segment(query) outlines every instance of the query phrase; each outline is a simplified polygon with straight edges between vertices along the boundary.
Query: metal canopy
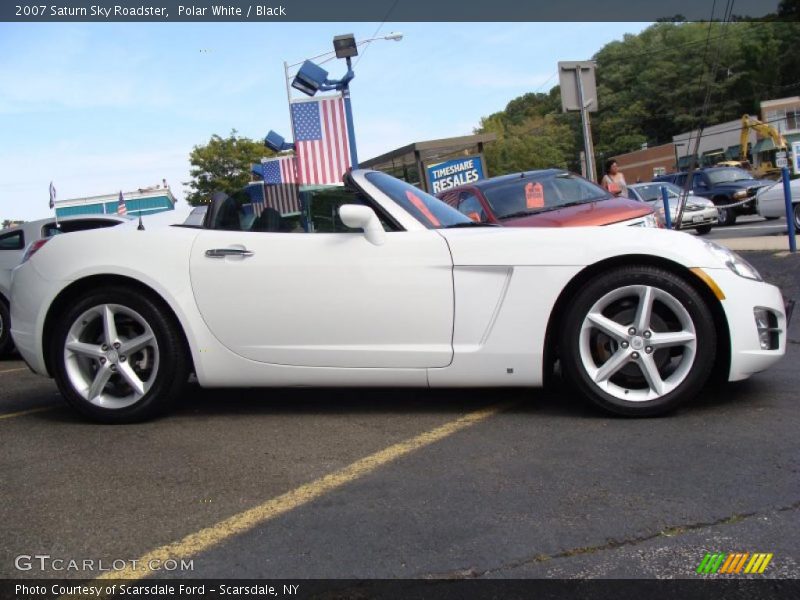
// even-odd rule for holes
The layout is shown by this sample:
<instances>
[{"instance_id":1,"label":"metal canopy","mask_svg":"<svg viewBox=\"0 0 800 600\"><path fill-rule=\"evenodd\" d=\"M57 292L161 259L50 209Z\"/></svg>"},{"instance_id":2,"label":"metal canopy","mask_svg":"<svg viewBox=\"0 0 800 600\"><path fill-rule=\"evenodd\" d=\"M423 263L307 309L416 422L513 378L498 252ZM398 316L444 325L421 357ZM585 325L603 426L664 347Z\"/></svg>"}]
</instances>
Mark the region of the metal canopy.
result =
<instances>
[{"instance_id":1,"label":"metal canopy","mask_svg":"<svg viewBox=\"0 0 800 600\"><path fill-rule=\"evenodd\" d=\"M390 174L430 192L425 170L427 166L453 158L475 154L483 155L483 148L485 143L495 141L497 136L491 133L415 142L360 163L361 167L379 170ZM487 173L484 163L482 172Z\"/></svg>"}]
</instances>

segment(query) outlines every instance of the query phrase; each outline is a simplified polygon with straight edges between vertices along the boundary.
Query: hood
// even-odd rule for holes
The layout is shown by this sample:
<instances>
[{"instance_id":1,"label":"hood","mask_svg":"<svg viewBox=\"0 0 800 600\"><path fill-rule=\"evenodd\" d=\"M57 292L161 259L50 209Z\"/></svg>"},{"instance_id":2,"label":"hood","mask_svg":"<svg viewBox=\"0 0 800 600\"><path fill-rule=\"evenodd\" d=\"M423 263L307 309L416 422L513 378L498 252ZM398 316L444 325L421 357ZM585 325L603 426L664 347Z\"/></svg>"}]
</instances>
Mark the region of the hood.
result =
<instances>
[{"instance_id":1,"label":"hood","mask_svg":"<svg viewBox=\"0 0 800 600\"><path fill-rule=\"evenodd\" d=\"M447 240L456 266L510 265L519 266L582 266L589 265L610 257L639 254L662 257L688 267L725 268L724 264L708 250L707 246L700 238L672 230L625 226L619 227L516 228L512 227L482 227L436 230Z\"/></svg>"},{"instance_id":2,"label":"hood","mask_svg":"<svg viewBox=\"0 0 800 600\"><path fill-rule=\"evenodd\" d=\"M733 182L726 182L717 184L713 186L713 190L735 190L755 188L756 189L763 187L772 185L775 181L759 179L749 179Z\"/></svg>"},{"instance_id":3,"label":"hood","mask_svg":"<svg viewBox=\"0 0 800 600\"><path fill-rule=\"evenodd\" d=\"M646 204L625 198L614 198L553 210L512 219L500 220L501 224L507 227L571 227L607 225L645 216L653 212L652 208Z\"/></svg>"}]
</instances>

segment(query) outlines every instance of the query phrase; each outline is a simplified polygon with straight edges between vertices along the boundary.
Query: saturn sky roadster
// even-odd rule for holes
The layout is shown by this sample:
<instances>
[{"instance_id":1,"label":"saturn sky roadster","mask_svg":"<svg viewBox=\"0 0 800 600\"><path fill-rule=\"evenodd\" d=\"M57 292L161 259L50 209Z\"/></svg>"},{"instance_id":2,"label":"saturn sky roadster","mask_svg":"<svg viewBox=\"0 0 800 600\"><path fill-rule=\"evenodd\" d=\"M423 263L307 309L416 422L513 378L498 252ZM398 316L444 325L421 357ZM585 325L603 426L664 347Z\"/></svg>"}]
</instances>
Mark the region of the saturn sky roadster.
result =
<instances>
[{"instance_id":1,"label":"saturn sky roadster","mask_svg":"<svg viewBox=\"0 0 800 600\"><path fill-rule=\"evenodd\" d=\"M11 303L13 340L27 363L36 373L54 378L65 400L92 420L132 423L168 410L192 372L203 387L368 386L449 387L538 387L555 371L587 399L609 412L631 416L660 415L695 397L713 376L734 382L764 370L781 358L786 346L787 311L779 289L764 282L754 268L733 252L683 233L644 227L506 228L478 223L415 187L378 171L358 170L345 175L345 185L308 193L300 217L235 196L217 196L208 208L202 228L169 224L137 228L135 224L49 238L29 247L23 263L14 270Z\"/></svg>"}]
</instances>

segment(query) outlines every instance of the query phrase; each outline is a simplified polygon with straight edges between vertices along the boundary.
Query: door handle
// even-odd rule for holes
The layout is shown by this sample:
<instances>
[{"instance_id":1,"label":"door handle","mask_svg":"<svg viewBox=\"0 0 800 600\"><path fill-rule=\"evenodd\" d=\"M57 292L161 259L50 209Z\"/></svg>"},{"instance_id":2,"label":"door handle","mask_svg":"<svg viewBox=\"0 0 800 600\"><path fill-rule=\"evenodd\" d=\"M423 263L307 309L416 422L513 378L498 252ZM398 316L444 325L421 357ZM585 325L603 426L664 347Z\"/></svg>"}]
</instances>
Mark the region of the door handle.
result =
<instances>
[{"instance_id":1,"label":"door handle","mask_svg":"<svg viewBox=\"0 0 800 600\"><path fill-rule=\"evenodd\" d=\"M246 249L232 248L218 248L216 249L210 249L205 252L206 257L213 258L224 258L230 256L240 257L244 258L254 256L254 252Z\"/></svg>"}]
</instances>

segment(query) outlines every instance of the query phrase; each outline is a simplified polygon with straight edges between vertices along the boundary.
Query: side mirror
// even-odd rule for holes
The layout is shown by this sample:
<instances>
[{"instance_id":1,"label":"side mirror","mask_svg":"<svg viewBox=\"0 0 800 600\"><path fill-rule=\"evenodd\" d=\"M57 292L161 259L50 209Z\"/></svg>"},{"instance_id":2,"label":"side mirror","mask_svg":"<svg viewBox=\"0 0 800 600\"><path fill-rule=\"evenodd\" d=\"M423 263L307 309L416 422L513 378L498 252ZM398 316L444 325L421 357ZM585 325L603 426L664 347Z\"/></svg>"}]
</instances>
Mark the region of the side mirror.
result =
<instances>
[{"instance_id":1,"label":"side mirror","mask_svg":"<svg viewBox=\"0 0 800 600\"><path fill-rule=\"evenodd\" d=\"M339 215L342 221L347 227L355 229L361 228L367 241L377 246L385 244L386 234L380 221L372 208L362 205L349 204L343 205L339 208Z\"/></svg>"}]
</instances>

